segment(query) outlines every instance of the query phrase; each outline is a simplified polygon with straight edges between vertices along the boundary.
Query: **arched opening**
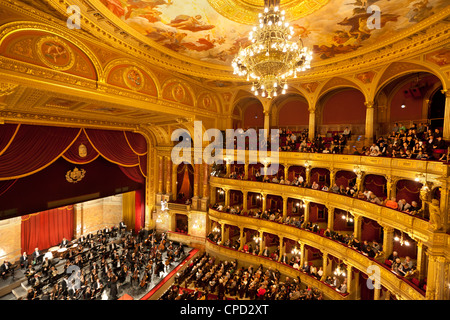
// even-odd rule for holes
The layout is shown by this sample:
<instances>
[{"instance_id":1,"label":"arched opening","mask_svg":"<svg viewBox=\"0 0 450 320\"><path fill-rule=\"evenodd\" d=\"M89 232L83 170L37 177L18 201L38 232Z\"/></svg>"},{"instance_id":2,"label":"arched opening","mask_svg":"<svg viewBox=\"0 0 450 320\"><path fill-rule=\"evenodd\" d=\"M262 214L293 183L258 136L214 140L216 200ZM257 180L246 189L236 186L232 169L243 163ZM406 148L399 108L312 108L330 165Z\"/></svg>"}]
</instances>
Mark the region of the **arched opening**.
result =
<instances>
[{"instance_id":1,"label":"arched opening","mask_svg":"<svg viewBox=\"0 0 450 320\"><path fill-rule=\"evenodd\" d=\"M432 128L438 128L442 131L444 121L445 107L445 102L446 98L444 93L440 91L444 88L441 86L431 95L430 99L428 111L428 119L430 124Z\"/></svg>"},{"instance_id":2,"label":"arched opening","mask_svg":"<svg viewBox=\"0 0 450 320\"><path fill-rule=\"evenodd\" d=\"M176 182L177 186L177 202L183 203L188 199L192 198L193 194L193 188L194 170L191 164L182 163L177 166L177 178Z\"/></svg>"}]
</instances>

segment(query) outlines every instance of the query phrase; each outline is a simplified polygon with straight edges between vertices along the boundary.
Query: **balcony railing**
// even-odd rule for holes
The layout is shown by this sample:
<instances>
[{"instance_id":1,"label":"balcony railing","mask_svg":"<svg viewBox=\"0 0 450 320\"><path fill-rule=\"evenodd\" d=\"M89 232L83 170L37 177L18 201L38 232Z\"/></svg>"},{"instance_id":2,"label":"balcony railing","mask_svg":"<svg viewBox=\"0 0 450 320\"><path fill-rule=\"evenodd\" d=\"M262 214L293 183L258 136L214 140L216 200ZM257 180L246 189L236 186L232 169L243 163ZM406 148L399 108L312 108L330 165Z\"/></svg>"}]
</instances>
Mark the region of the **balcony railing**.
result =
<instances>
[{"instance_id":1,"label":"balcony railing","mask_svg":"<svg viewBox=\"0 0 450 320\"><path fill-rule=\"evenodd\" d=\"M368 218L376 221L380 224L384 224L407 233L414 239L423 241L426 245L431 240L432 236L429 230L429 222L423 219L383 206L366 201L351 197L328 192L295 186L267 183L252 181L212 177L210 180L210 186L221 188L225 186L233 190L261 193L288 197L294 199L305 200L330 206L361 215Z\"/></svg>"},{"instance_id":2,"label":"balcony railing","mask_svg":"<svg viewBox=\"0 0 450 320\"><path fill-rule=\"evenodd\" d=\"M414 285L405 278L394 273L383 264L376 260L362 254L358 251L342 243L317 234L307 230L297 228L293 226L281 224L275 222L249 217L235 215L210 209L209 214L209 219L222 223L226 223L249 229L263 231L281 236L285 238L295 240L337 257L346 264L348 263L362 272L366 273L370 265L378 265L380 272L380 279L382 279L382 285L395 294L406 299L417 300L424 300L424 291Z\"/></svg>"}]
</instances>

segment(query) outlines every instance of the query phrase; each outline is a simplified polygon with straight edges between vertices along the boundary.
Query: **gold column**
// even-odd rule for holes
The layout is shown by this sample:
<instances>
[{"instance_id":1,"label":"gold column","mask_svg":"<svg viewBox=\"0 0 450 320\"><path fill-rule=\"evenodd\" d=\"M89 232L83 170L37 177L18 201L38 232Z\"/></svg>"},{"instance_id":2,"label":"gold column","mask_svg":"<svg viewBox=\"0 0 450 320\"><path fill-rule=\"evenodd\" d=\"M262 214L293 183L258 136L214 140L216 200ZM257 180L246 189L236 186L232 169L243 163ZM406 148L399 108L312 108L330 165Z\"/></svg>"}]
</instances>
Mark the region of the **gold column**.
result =
<instances>
[{"instance_id":1,"label":"gold column","mask_svg":"<svg viewBox=\"0 0 450 320\"><path fill-rule=\"evenodd\" d=\"M381 289L374 288L374 300L380 300L381 294Z\"/></svg>"},{"instance_id":2,"label":"gold column","mask_svg":"<svg viewBox=\"0 0 450 320\"><path fill-rule=\"evenodd\" d=\"M230 189L224 189L225 195L225 199L224 203L225 209L228 205L229 207L230 201Z\"/></svg>"},{"instance_id":3,"label":"gold column","mask_svg":"<svg viewBox=\"0 0 450 320\"><path fill-rule=\"evenodd\" d=\"M248 180L248 173L249 165L250 164L246 163L244 165L244 180Z\"/></svg>"},{"instance_id":4,"label":"gold column","mask_svg":"<svg viewBox=\"0 0 450 320\"><path fill-rule=\"evenodd\" d=\"M284 180L288 180L289 171L288 171L290 166L286 164L284 164Z\"/></svg>"},{"instance_id":5,"label":"gold column","mask_svg":"<svg viewBox=\"0 0 450 320\"><path fill-rule=\"evenodd\" d=\"M364 219L360 216L356 214L353 214L354 218L354 230L355 238L358 238L356 239L361 240L361 233L362 219Z\"/></svg>"},{"instance_id":6,"label":"gold column","mask_svg":"<svg viewBox=\"0 0 450 320\"><path fill-rule=\"evenodd\" d=\"M285 251L285 246L283 244L284 238L283 236L279 236L279 246L280 250L279 251L279 255L278 262L280 262L283 255Z\"/></svg>"},{"instance_id":7,"label":"gold column","mask_svg":"<svg viewBox=\"0 0 450 320\"><path fill-rule=\"evenodd\" d=\"M301 269L306 261L307 263L306 250L305 245L306 244L302 243L300 245L300 261L301 265L300 267Z\"/></svg>"},{"instance_id":8,"label":"gold column","mask_svg":"<svg viewBox=\"0 0 450 320\"><path fill-rule=\"evenodd\" d=\"M227 239L228 239L227 236L225 228L225 224L224 222L220 222L221 224L221 244L224 244Z\"/></svg>"},{"instance_id":9,"label":"gold column","mask_svg":"<svg viewBox=\"0 0 450 320\"><path fill-rule=\"evenodd\" d=\"M448 281L445 276L446 274L446 257L437 255L428 251L428 268L427 281L426 300L443 300L446 295L445 291L449 290L446 281Z\"/></svg>"},{"instance_id":10,"label":"gold column","mask_svg":"<svg viewBox=\"0 0 450 320\"><path fill-rule=\"evenodd\" d=\"M216 202L216 196L217 188L215 187L211 187L210 198L211 198L210 201L211 204L215 204Z\"/></svg>"},{"instance_id":11,"label":"gold column","mask_svg":"<svg viewBox=\"0 0 450 320\"><path fill-rule=\"evenodd\" d=\"M448 90L444 90L440 91L446 96L445 105L444 119L443 130L443 138L445 141L449 141L450 139L450 90L446 89Z\"/></svg>"},{"instance_id":12,"label":"gold column","mask_svg":"<svg viewBox=\"0 0 450 320\"><path fill-rule=\"evenodd\" d=\"M264 232L263 230L259 230L260 246L260 250L258 254L259 255L261 255L263 252L265 244L264 238L263 236Z\"/></svg>"},{"instance_id":13,"label":"gold column","mask_svg":"<svg viewBox=\"0 0 450 320\"><path fill-rule=\"evenodd\" d=\"M353 283L352 274L352 266L348 264L347 265L347 291L350 295L354 296L357 288L355 287L355 283ZM356 280L356 277L355 278Z\"/></svg>"},{"instance_id":14,"label":"gold column","mask_svg":"<svg viewBox=\"0 0 450 320\"><path fill-rule=\"evenodd\" d=\"M238 250L240 251L244 248L243 247L245 244L244 227L240 226L239 225L240 231L240 245Z\"/></svg>"},{"instance_id":15,"label":"gold column","mask_svg":"<svg viewBox=\"0 0 450 320\"><path fill-rule=\"evenodd\" d=\"M306 200L303 200L304 206L304 221L302 225L302 227L306 225L307 222L309 222L310 210L310 201Z\"/></svg>"},{"instance_id":16,"label":"gold column","mask_svg":"<svg viewBox=\"0 0 450 320\"><path fill-rule=\"evenodd\" d=\"M243 195L243 209L241 210L246 211L248 210L248 191L242 191Z\"/></svg>"},{"instance_id":17,"label":"gold column","mask_svg":"<svg viewBox=\"0 0 450 320\"><path fill-rule=\"evenodd\" d=\"M328 212L328 216L327 227L331 230L329 231L333 231L334 227L334 214L335 208L331 206L327 206Z\"/></svg>"},{"instance_id":18,"label":"gold column","mask_svg":"<svg viewBox=\"0 0 450 320\"><path fill-rule=\"evenodd\" d=\"M309 164L305 164L305 174L306 176L305 180L306 184L310 184L311 180L311 166Z\"/></svg>"},{"instance_id":19,"label":"gold column","mask_svg":"<svg viewBox=\"0 0 450 320\"><path fill-rule=\"evenodd\" d=\"M171 195L172 187L172 175L171 171L172 167L172 162L170 158L171 157L165 157L166 171L165 175L166 177L166 191L165 189L166 195L168 195L170 199L172 195L172 193Z\"/></svg>"},{"instance_id":20,"label":"gold column","mask_svg":"<svg viewBox=\"0 0 450 320\"><path fill-rule=\"evenodd\" d=\"M173 164L172 165L172 198L173 200L177 200L177 165Z\"/></svg>"},{"instance_id":21,"label":"gold column","mask_svg":"<svg viewBox=\"0 0 450 320\"><path fill-rule=\"evenodd\" d=\"M329 170L330 172L330 187L334 185L335 181L335 178L337 170L335 169L331 169Z\"/></svg>"},{"instance_id":22,"label":"gold column","mask_svg":"<svg viewBox=\"0 0 450 320\"><path fill-rule=\"evenodd\" d=\"M393 251L393 244L394 228L387 226L383 226L383 247L384 257L387 258Z\"/></svg>"},{"instance_id":23,"label":"gold column","mask_svg":"<svg viewBox=\"0 0 450 320\"><path fill-rule=\"evenodd\" d=\"M261 192L262 207L262 211L263 213L266 209L266 204L267 206L266 201L266 195L262 193Z\"/></svg>"},{"instance_id":24,"label":"gold column","mask_svg":"<svg viewBox=\"0 0 450 320\"><path fill-rule=\"evenodd\" d=\"M416 268L418 275L418 280L420 281L424 279L426 275L425 272L425 264L426 260L425 253L423 246L423 242L419 240L417 242L417 255Z\"/></svg>"},{"instance_id":25,"label":"gold column","mask_svg":"<svg viewBox=\"0 0 450 320\"><path fill-rule=\"evenodd\" d=\"M283 213L283 218L287 216L287 211L288 207L287 209L288 203L288 197L286 196L281 197L283 198L283 208L282 215Z\"/></svg>"},{"instance_id":26,"label":"gold column","mask_svg":"<svg viewBox=\"0 0 450 320\"><path fill-rule=\"evenodd\" d=\"M127 227L128 230L134 229L135 223L135 191L131 191L131 192L124 193L122 196L122 211L123 211L122 215L123 221Z\"/></svg>"},{"instance_id":27,"label":"gold column","mask_svg":"<svg viewBox=\"0 0 450 320\"><path fill-rule=\"evenodd\" d=\"M197 162L195 165L194 163L194 186L193 195L194 197L198 197L199 193L199 182L200 166Z\"/></svg>"},{"instance_id":28,"label":"gold column","mask_svg":"<svg viewBox=\"0 0 450 320\"><path fill-rule=\"evenodd\" d=\"M203 198L208 198L209 196L209 187L208 183L209 179L209 168L208 164L204 163L203 164Z\"/></svg>"},{"instance_id":29,"label":"gold column","mask_svg":"<svg viewBox=\"0 0 450 320\"><path fill-rule=\"evenodd\" d=\"M373 142L374 130L374 105L373 101L367 101L364 103L366 107L366 113L365 134L365 144L366 146L370 146Z\"/></svg>"},{"instance_id":30,"label":"gold column","mask_svg":"<svg viewBox=\"0 0 450 320\"><path fill-rule=\"evenodd\" d=\"M308 126L309 130L308 134L308 138L312 140L315 136L316 117L315 113L315 109L311 108L309 108L309 124Z\"/></svg>"},{"instance_id":31,"label":"gold column","mask_svg":"<svg viewBox=\"0 0 450 320\"><path fill-rule=\"evenodd\" d=\"M266 141L270 135L270 119L271 113L268 111L264 111L264 137Z\"/></svg>"},{"instance_id":32,"label":"gold column","mask_svg":"<svg viewBox=\"0 0 450 320\"><path fill-rule=\"evenodd\" d=\"M328 275L328 253L324 252L323 252L323 267L322 265L323 270L323 274L321 279L319 280L324 281L325 281Z\"/></svg>"},{"instance_id":33,"label":"gold column","mask_svg":"<svg viewBox=\"0 0 450 320\"><path fill-rule=\"evenodd\" d=\"M158 156L159 165L159 169L158 186L158 192L159 194L163 194L163 179L164 163L164 159L162 156Z\"/></svg>"}]
</instances>

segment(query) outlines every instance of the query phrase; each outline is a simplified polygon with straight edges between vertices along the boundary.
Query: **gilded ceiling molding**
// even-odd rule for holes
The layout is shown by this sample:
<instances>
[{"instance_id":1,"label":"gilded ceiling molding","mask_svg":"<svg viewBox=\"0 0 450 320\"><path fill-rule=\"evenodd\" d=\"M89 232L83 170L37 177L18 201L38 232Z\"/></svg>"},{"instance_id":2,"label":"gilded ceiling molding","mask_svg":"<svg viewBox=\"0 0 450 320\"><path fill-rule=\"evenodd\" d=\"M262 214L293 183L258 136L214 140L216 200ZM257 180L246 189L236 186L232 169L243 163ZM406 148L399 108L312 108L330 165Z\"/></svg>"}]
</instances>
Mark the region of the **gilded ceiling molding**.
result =
<instances>
[{"instance_id":1,"label":"gilded ceiling molding","mask_svg":"<svg viewBox=\"0 0 450 320\"><path fill-rule=\"evenodd\" d=\"M0 110L0 120L7 122L18 123L38 124L52 126L68 126L85 127L103 129L136 130L136 125L126 123L89 119L85 119L77 117L60 116L31 113L32 112L18 112L6 110Z\"/></svg>"},{"instance_id":2,"label":"gilded ceiling molding","mask_svg":"<svg viewBox=\"0 0 450 320\"><path fill-rule=\"evenodd\" d=\"M38 22L24 21L19 22L13 22L5 24L0 27L0 46L6 38L11 35L17 32L24 31L42 31L47 33L50 35L54 35L60 37L75 46L86 55L93 65L95 69L97 75L97 79L104 78L103 69L96 55L92 52L90 48L81 41L74 37L71 30L67 31L63 28L58 28L45 23Z\"/></svg>"},{"instance_id":3,"label":"gilded ceiling molding","mask_svg":"<svg viewBox=\"0 0 450 320\"><path fill-rule=\"evenodd\" d=\"M109 62L105 67L104 70L104 78L100 81L106 83L106 81L112 69L115 67L123 64L124 65L134 66L139 68L146 72L149 76L155 85L156 87L157 93L157 97L161 99L161 86L157 78L151 69L139 62L125 58L119 58Z\"/></svg>"},{"instance_id":4,"label":"gilded ceiling molding","mask_svg":"<svg viewBox=\"0 0 450 320\"><path fill-rule=\"evenodd\" d=\"M14 83L6 82L0 82L0 97L10 95L15 92L15 91L19 85Z\"/></svg>"}]
</instances>

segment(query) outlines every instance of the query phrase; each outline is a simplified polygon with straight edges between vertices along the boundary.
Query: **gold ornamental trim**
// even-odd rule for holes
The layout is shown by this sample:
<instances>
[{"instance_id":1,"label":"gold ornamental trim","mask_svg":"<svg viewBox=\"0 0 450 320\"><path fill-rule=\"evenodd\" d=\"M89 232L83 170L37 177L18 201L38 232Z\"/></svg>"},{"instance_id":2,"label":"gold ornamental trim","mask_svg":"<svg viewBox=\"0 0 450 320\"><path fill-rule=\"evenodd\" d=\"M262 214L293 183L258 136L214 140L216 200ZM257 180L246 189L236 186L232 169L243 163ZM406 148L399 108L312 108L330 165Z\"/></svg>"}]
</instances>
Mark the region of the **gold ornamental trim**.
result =
<instances>
[{"instance_id":1,"label":"gold ornamental trim","mask_svg":"<svg viewBox=\"0 0 450 320\"><path fill-rule=\"evenodd\" d=\"M80 181L85 177L86 171L87 170L81 169L81 170L76 167L72 170L69 170L66 174L65 176L66 180L70 183L76 183Z\"/></svg>"},{"instance_id":2,"label":"gold ornamental trim","mask_svg":"<svg viewBox=\"0 0 450 320\"><path fill-rule=\"evenodd\" d=\"M44 64L53 69L62 71L71 69L75 63L74 54L72 50L66 42L62 39L56 36L42 36L36 43L36 47L35 49L40 59Z\"/></svg>"}]
</instances>

